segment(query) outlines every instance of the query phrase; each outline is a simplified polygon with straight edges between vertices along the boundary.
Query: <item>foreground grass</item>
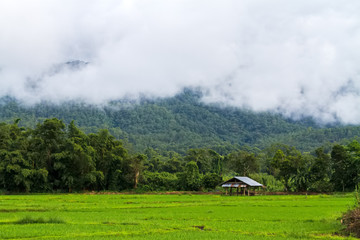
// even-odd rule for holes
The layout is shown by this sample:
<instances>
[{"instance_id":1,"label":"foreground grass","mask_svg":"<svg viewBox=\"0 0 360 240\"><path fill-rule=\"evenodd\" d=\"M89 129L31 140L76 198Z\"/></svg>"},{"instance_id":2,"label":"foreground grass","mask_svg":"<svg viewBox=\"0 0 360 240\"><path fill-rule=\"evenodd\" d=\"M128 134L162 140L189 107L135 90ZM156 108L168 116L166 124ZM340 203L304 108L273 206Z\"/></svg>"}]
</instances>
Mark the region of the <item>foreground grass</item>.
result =
<instances>
[{"instance_id":1,"label":"foreground grass","mask_svg":"<svg viewBox=\"0 0 360 240\"><path fill-rule=\"evenodd\" d=\"M278 239L351 239L336 235L342 227L339 220L340 215L354 204L353 195L281 196L234 197L214 195L82 195L70 194L68 195L48 195L0 196L0 239L119 239L123 238L134 239Z\"/></svg>"}]
</instances>

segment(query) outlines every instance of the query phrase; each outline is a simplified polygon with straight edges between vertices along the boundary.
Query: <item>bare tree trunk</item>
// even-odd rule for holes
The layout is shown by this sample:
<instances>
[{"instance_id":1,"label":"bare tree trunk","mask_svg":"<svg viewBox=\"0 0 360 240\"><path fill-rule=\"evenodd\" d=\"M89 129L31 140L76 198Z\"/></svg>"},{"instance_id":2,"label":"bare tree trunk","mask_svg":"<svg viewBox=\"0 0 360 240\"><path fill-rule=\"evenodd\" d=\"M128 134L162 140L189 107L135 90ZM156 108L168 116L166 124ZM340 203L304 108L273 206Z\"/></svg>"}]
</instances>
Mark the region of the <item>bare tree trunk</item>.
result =
<instances>
[{"instance_id":1,"label":"bare tree trunk","mask_svg":"<svg viewBox=\"0 0 360 240\"><path fill-rule=\"evenodd\" d=\"M138 188L137 187L139 175L140 172L138 170L135 174L134 181L134 189Z\"/></svg>"}]
</instances>

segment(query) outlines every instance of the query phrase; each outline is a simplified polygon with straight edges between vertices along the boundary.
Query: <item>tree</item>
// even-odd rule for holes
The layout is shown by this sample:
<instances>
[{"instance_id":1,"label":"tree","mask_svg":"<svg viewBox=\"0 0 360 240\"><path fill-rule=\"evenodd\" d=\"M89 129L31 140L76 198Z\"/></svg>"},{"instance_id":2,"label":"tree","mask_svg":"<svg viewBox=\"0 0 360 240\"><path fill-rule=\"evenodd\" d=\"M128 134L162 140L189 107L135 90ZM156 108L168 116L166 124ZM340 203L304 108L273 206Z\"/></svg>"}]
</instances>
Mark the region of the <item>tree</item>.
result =
<instances>
[{"instance_id":1,"label":"tree","mask_svg":"<svg viewBox=\"0 0 360 240\"><path fill-rule=\"evenodd\" d=\"M331 159L333 168L333 172L331 180L334 184L335 191L336 190L345 191L345 189L354 188L355 186L353 175L354 169L351 168L353 167L350 156L345 147L337 144L338 145L334 145L331 154Z\"/></svg>"},{"instance_id":2,"label":"tree","mask_svg":"<svg viewBox=\"0 0 360 240\"><path fill-rule=\"evenodd\" d=\"M139 177L141 172L142 172L144 168L144 164L146 157L146 156L142 154L139 154L131 158L130 169L131 167L133 178L134 184L133 188L136 189L139 181Z\"/></svg>"},{"instance_id":3,"label":"tree","mask_svg":"<svg viewBox=\"0 0 360 240\"><path fill-rule=\"evenodd\" d=\"M183 187L184 190L188 190L195 191L199 190L201 186L201 177L199 171L198 165L193 161L191 161L187 163L185 167L185 171L179 174L179 185Z\"/></svg>"},{"instance_id":4,"label":"tree","mask_svg":"<svg viewBox=\"0 0 360 240\"><path fill-rule=\"evenodd\" d=\"M161 170L163 166L164 162L163 161L163 156L162 156L152 148L147 148L145 152L145 154L147 158L146 167L148 171L156 172Z\"/></svg>"},{"instance_id":5,"label":"tree","mask_svg":"<svg viewBox=\"0 0 360 240\"><path fill-rule=\"evenodd\" d=\"M19 119L17 119L12 125L0 124L0 183L4 189L9 191L24 192L29 192L34 185L34 183L38 183L42 185L46 184L47 171L43 169L38 169L40 170L33 169L31 164L27 158L27 152L28 144L26 136L28 132L24 129L18 127Z\"/></svg>"},{"instance_id":6,"label":"tree","mask_svg":"<svg viewBox=\"0 0 360 240\"><path fill-rule=\"evenodd\" d=\"M283 151L279 149L280 150L277 150L270 163L270 173L274 176L278 178L279 178L280 173L280 169L283 163L284 162L286 161L286 157Z\"/></svg>"},{"instance_id":7,"label":"tree","mask_svg":"<svg viewBox=\"0 0 360 240\"><path fill-rule=\"evenodd\" d=\"M259 170L258 158L256 157L254 153L250 153L245 151L239 151L231 153L227 157L227 161L230 169L243 176L249 176L249 174L258 172Z\"/></svg>"},{"instance_id":8,"label":"tree","mask_svg":"<svg viewBox=\"0 0 360 240\"><path fill-rule=\"evenodd\" d=\"M141 187L152 191L157 190L155 191L164 190L177 190L178 188L178 179L176 175L177 174L173 174L166 172L155 172L145 171L143 172L143 176L141 179Z\"/></svg>"},{"instance_id":9,"label":"tree","mask_svg":"<svg viewBox=\"0 0 360 240\"><path fill-rule=\"evenodd\" d=\"M183 162L176 157L172 157L172 158L168 160L163 164L162 169L162 170L166 172L173 173L182 172L184 170L184 166Z\"/></svg>"},{"instance_id":10,"label":"tree","mask_svg":"<svg viewBox=\"0 0 360 240\"><path fill-rule=\"evenodd\" d=\"M202 179L202 184L205 189L210 189L208 190L214 189L223 181L222 177L216 173L208 173L204 175Z\"/></svg>"},{"instance_id":11,"label":"tree","mask_svg":"<svg viewBox=\"0 0 360 240\"><path fill-rule=\"evenodd\" d=\"M310 170L309 183L310 181L310 189L313 191L328 192L332 191L332 184L330 183L331 173L332 175L331 163L331 159L330 155L325 153L323 147L322 147L315 149L315 156L312 164Z\"/></svg>"},{"instance_id":12,"label":"tree","mask_svg":"<svg viewBox=\"0 0 360 240\"><path fill-rule=\"evenodd\" d=\"M63 150L65 142L65 124L60 120L54 118L52 119L46 119L42 124L38 124L34 130L30 133L29 152L28 150L30 160L32 164L35 169L43 169L45 168L48 172L48 178L49 183L54 183L53 188L60 188L61 177L57 167L55 163L56 162L55 155L61 153Z\"/></svg>"},{"instance_id":13,"label":"tree","mask_svg":"<svg viewBox=\"0 0 360 240\"><path fill-rule=\"evenodd\" d=\"M89 134L90 146L95 150L95 154L94 154L96 169L100 175L98 176L103 176L104 181L102 181L102 189L119 190L121 187L124 172L125 172L124 168L126 168L125 163L128 157L127 150L123 147L122 142L115 139L107 130L103 129L96 134Z\"/></svg>"},{"instance_id":14,"label":"tree","mask_svg":"<svg viewBox=\"0 0 360 240\"><path fill-rule=\"evenodd\" d=\"M62 152L54 154L56 161L54 165L55 169L59 172L60 178L60 188L64 189L68 189L68 191L72 193L72 189L78 190L85 189L89 190L98 188L98 186L103 179L103 175L101 171L96 171L95 156L95 150L89 145L89 140L88 136L75 126L74 122L72 120L67 129L67 135Z\"/></svg>"},{"instance_id":15,"label":"tree","mask_svg":"<svg viewBox=\"0 0 360 240\"><path fill-rule=\"evenodd\" d=\"M204 174L208 172L212 172L216 173L220 175L222 174L223 162L223 157L213 150L209 149L190 149L187 153L186 158L185 156L185 161L189 162L192 161L196 163L199 169L200 173Z\"/></svg>"},{"instance_id":16,"label":"tree","mask_svg":"<svg viewBox=\"0 0 360 240\"><path fill-rule=\"evenodd\" d=\"M353 180L356 187L360 181L360 143L357 141L355 140L353 141L347 145L347 149L349 153L351 160L352 170Z\"/></svg>"},{"instance_id":17,"label":"tree","mask_svg":"<svg viewBox=\"0 0 360 240\"><path fill-rule=\"evenodd\" d=\"M31 187L31 182L30 177L32 173L29 164L25 160L19 151L11 151L11 152L4 150L0 150L0 181L2 182L4 189L10 191L25 192L29 192Z\"/></svg>"},{"instance_id":18,"label":"tree","mask_svg":"<svg viewBox=\"0 0 360 240\"><path fill-rule=\"evenodd\" d=\"M324 150L321 146L319 149L318 147L315 151L316 158L313 160L315 160L311 168L311 176L313 181L319 181L330 177L331 173L331 158L328 154L324 153Z\"/></svg>"},{"instance_id":19,"label":"tree","mask_svg":"<svg viewBox=\"0 0 360 240\"><path fill-rule=\"evenodd\" d=\"M293 188L297 189L298 188L303 189L304 185L307 174L308 168L306 162L300 152L292 148L291 151L286 150L286 155L280 148L275 154L270 164L271 170L276 178L283 182L287 191L291 190Z\"/></svg>"}]
</instances>

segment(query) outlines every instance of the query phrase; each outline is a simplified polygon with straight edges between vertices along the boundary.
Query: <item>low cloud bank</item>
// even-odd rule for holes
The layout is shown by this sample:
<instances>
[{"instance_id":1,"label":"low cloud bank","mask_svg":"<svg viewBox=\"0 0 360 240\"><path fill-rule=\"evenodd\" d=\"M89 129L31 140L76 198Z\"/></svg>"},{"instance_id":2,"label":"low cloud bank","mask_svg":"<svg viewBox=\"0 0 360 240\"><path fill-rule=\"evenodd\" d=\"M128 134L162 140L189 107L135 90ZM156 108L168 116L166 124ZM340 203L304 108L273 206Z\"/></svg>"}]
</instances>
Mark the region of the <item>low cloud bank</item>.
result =
<instances>
[{"instance_id":1,"label":"low cloud bank","mask_svg":"<svg viewBox=\"0 0 360 240\"><path fill-rule=\"evenodd\" d=\"M112 100L142 96L155 97L171 97L186 87L200 87L205 93L203 100L209 103L218 103L261 111L276 111L292 117L311 116L323 122L341 121L346 124L359 124L360 118L360 2L355 0L343 2L332 0L296 1L276 0L228 0L224 1L208 0L177 0L173 1L159 0L152 1L136 0L115 1L77 0L48 1L4 0L0 2L0 96L13 96L29 104L45 100L57 103L70 100L79 100L94 104L102 104Z\"/></svg>"}]
</instances>

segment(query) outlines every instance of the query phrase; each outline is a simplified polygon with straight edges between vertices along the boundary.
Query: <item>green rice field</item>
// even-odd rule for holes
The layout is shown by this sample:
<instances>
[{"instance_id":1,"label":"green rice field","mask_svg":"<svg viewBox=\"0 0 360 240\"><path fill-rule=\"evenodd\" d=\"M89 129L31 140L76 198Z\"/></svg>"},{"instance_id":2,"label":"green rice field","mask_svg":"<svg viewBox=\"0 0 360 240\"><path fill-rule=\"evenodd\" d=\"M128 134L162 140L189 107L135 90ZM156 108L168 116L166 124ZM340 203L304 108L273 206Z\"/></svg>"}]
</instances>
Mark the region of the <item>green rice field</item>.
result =
<instances>
[{"instance_id":1,"label":"green rice field","mask_svg":"<svg viewBox=\"0 0 360 240\"><path fill-rule=\"evenodd\" d=\"M354 197L351 193L347 195L277 196L255 196L251 197L239 196L201 195L182 194L176 195L164 195L90 194L57 194L55 195L0 195L0 239L168 239L312 239L353 239L349 237L343 237L338 234L342 228L340 221L340 215L354 204Z\"/></svg>"}]
</instances>

